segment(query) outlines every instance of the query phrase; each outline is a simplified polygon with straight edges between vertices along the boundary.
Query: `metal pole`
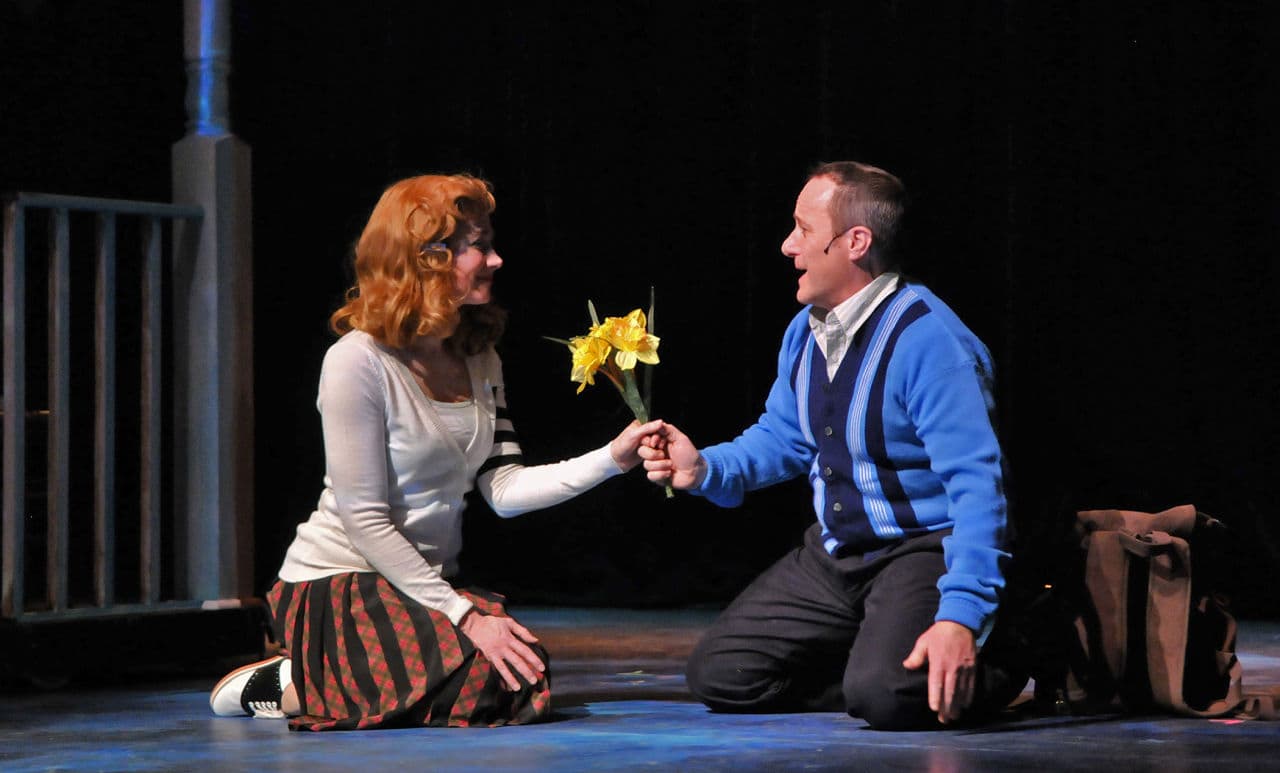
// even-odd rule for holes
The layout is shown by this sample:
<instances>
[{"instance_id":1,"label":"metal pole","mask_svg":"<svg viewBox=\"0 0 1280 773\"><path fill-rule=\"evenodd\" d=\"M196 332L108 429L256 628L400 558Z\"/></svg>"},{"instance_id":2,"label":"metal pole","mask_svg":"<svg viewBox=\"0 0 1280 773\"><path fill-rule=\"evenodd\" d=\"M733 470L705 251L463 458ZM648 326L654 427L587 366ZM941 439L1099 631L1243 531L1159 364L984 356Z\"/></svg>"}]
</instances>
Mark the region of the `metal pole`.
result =
<instances>
[{"instance_id":1,"label":"metal pole","mask_svg":"<svg viewBox=\"0 0 1280 773\"><path fill-rule=\"evenodd\" d=\"M3 528L0 534L0 586L1 614L8 619L22 615L25 605L25 571L26 463L26 336L25 313L26 281L25 213L22 205L17 201L6 203L4 214L4 264L3 309L4 331L3 360Z\"/></svg>"},{"instance_id":2,"label":"metal pole","mask_svg":"<svg viewBox=\"0 0 1280 773\"><path fill-rule=\"evenodd\" d=\"M49 257L48 344L48 403L49 409L47 487L47 592L50 609L54 611L66 610L68 601L68 565L70 474L70 348L70 243L69 212L65 208L51 211L51 253Z\"/></svg>"},{"instance_id":3,"label":"metal pole","mask_svg":"<svg viewBox=\"0 0 1280 773\"><path fill-rule=\"evenodd\" d=\"M230 133L228 106L228 75L230 71L230 3L226 0L184 0L184 52L188 82L185 101L188 133L214 136Z\"/></svg>"},{"instance_id":4,"label":"metal pole","mask_svg":"<svg viewBox=\"0 0 1280 773\"><path fill-rule=\"evenodd\" d=\"M97 216L97 257L95 357L97 378L95 385L95 480L94 507L95 539L94 565L96 602L101 608L113 604L115 599L116 465L116 402L117 392L115 358L117 342L116 329L117 261L116 238L116 216L105 212Z\"/></svg>"},{"instance_id":5,"label":"metal pole","mask_svg":"<svg viewBox=\"0 0 1280 773\"><path fill-rule=\"evenodd\" d=\"M250 148L231 133L227 111L227 75L230 69L230 0L185 0L185 52L188 76L188 134L173 147L174 203L201 205L204 218L174 223L174 352L175 415L176 564L184 572L175 579L179 596L197 601L252 596L253 475L252 265Z\"/></svg>"}]
</instances>

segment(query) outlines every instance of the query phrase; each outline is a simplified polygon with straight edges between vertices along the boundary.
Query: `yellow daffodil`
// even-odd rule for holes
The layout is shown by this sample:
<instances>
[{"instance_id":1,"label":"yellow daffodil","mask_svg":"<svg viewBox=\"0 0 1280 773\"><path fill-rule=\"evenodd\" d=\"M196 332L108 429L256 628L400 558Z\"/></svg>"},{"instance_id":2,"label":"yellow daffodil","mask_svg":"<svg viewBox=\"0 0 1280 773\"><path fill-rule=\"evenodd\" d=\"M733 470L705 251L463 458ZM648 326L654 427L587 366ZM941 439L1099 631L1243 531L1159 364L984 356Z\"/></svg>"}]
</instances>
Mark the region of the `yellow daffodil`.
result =
<instances>
[{"instance_id":1,"label":"yellow daffodil","mask_svg":"<svg viewBox=\"0 0 1280 773\"><path fill-rule=\"evenodd\" d=\"M587 335L568 340L543 336L549 340L568 347L572 356L571 381L580 384L576 393L581 394L587 385L594 385L594 376L602 373L614 386L640 423L648 422L651 370L644 370L644 394L637 383L636 366L638 361L652 366L659 363L657 352L659 338L651 333L653 314L653 293L650 289L650 314L648 318L639 308L624 317L609 317L600 323L593 303L587 303L592 324ZM666 485L666 497L674 496L673 487Z\"/></svg>"},{"instance_id":2,"label":"yellow daffodil","mask_svg":"<svg viewBox=\"0 0 1280 773\"><path fill-rule=\"evenodd\" d=\"M568 344L572 354L572 362L571 381L581 384L576 393L581 393L587 385L594 385L594 376L600 367L606 363L612 348L606 340L600 337L590 335L572 338Z\"/></svg>"},{"instance_id":3,"label":"yellow daffodil","mask_svg":"<svg viewBox=\"0 0 1280 773\"><path fill-rule=\"evenodd\" d=\"M639 308L622 318L614 317L606 318L602 324L593 328L592 335L599 335L616 350L615 361L620 369L626 371L634 369L637 361L652 365L660 363L657 351L660 339L647 331L645 314Z\"/></svg>"}]
</instances>

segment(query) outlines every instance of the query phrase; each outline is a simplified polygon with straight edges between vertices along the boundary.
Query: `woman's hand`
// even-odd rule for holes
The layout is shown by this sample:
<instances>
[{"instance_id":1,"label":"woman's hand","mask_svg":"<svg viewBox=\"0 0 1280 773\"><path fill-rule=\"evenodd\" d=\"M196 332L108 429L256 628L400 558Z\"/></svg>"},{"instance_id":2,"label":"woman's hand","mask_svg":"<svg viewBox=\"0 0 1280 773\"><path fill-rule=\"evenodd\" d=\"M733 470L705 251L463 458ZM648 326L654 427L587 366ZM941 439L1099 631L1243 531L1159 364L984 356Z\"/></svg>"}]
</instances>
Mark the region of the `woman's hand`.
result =
<instances>
[{"instance_id":1,"label":"woman's hand","mask_svg":"<svg viewBox=\"0 0 1280 773\"><path fill-rule=\"evenodd\" d=\"M610 444L610 452L616 464L624 471L628 471L640 464L641 460L638 449L643 445L652 447L658 443L661 431L664 425L663 420L653 420L644 424L634 421L623 430Z\"/></svg>"},{"instance_id":2,"label":"woman's hand","mask_svg":"<svg viewBox=\"0 0 1280 773\"><path fill-rule=\"evenodd\" d=\"M513 673L513 669L531 686L544 675L545 665L528 645L539 641L531 632L511 618L482 614L472 608L460 621L459 627L484 655L498 672L507 688L512 691L520 690L522 685Z\"/></svg>"}]
</instances>

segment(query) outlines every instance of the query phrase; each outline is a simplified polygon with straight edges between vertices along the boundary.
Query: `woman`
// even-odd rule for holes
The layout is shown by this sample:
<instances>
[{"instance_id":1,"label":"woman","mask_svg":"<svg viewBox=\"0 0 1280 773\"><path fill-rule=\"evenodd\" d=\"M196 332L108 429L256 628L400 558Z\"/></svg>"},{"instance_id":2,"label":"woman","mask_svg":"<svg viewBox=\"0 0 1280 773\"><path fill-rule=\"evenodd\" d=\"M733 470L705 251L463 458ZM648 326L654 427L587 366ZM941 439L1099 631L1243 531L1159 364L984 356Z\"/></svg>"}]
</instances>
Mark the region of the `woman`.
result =
<instances>
[{"instance_id":1,"label":"woman","mask_svg":"<svg viewBox=\"0 0 1280 773\"><path fill-rule=\"evenodd\" d=\"M493 247L490 215L495 203L486 181L463 175L414 177L394 184L380 198L356 246L356 284L330 324L341 337L329 350L322 366L317 404L322 417L327 475L317 509L298 529L268 598L283 654L233 671L216 685L209 700L218 715L292 716L291 727L317 730L419 725L454 726L530 723L545 717L550 707L545 653L529 631L505 614L500 597L455 585L465 495L474 485L500 516L508 517L561 502L640 463L636 448L662 423L632 424L606 446L561 463L526 468L506 411L501 364L493 348L505 316L489 303L494 273L504 262Z\"/></svg>"}]
</instances>

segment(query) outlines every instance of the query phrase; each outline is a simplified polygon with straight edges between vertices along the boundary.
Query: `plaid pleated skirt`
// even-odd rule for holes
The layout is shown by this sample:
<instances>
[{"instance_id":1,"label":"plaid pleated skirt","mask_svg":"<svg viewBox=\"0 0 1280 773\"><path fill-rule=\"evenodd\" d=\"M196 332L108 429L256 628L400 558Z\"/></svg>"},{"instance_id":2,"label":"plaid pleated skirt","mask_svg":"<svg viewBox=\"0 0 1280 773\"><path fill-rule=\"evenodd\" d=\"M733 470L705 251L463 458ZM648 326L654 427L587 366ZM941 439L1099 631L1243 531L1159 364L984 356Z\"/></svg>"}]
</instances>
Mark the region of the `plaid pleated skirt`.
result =
<instances>
[{"instance_id":1,"label":"plaid pleated skirt","mask_svg":"<svg viewBox=\"0 0 1280 773\"><path fill-rule=\"evenodd\" d=\"M515 692L505 689L496 668L445 615L411 600L377 573L348 573L293 584L278 580L267 595L277 639L292 662L292 676L303 712L289 722L292 729L318 730L417 726L458 727L532 723L544 719L550 712L550 688L547 676ZM472 589L459 591L483 614L507 616L500 596ZM550 663L544 649L531 645L544 663Z\"/></svg>"}]
</instances>

